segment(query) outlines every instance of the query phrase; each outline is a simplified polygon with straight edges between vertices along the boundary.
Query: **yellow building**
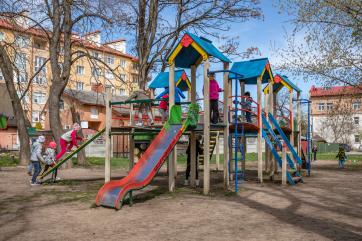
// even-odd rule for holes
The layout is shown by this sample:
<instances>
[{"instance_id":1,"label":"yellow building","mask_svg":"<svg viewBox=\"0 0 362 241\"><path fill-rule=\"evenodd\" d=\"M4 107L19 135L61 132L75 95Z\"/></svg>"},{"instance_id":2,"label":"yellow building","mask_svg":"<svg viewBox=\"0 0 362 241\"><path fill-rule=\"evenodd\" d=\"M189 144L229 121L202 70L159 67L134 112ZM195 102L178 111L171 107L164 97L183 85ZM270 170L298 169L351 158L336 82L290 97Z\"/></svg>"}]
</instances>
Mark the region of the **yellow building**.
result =
<instances>
[{"instance_id":1,"label":"yellow building","mask_svg":"<svg viewBox=\"0 0 362 241\"><path fill-rule=\"evenodd\" d=\"M83 36L73 34L73 48L74 58L80 54L86 53L98 59L84 57L79 59L72 65L71 74L67 89L87 92L92 91L102 92L107 87L111 87L114 96L127 96L133 90L138 89L137 60L136 58L126 53L126 40L120 39L105 43L101 43L101 31L96 31ZM20 97L29 86L29 87L23 99L24 108L33 125L39 122L44 126L46 115L46 104L52 77L50 64L48 61L45 66L33 80L29 85L29 80L49 58L49 46L47 40L43 31L36 28L29 28L23 19L18 19L15 24L5 19L0 19L0 42L13 45L15 50L14 63L18 70L14 77L18 91ZM0 71L0 82L4 82L3 76Z\"/></svg>"}]
</instances>

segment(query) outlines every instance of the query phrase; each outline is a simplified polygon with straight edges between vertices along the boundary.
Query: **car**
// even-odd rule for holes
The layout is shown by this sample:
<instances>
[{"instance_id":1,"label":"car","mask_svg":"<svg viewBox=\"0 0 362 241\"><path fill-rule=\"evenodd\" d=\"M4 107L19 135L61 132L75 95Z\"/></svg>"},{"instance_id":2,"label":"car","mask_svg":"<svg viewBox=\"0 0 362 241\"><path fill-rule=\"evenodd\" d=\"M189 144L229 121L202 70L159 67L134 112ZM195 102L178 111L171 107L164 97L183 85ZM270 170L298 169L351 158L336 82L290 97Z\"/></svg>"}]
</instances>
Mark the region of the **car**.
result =
<instances>
[{"instance_id":1,"label":"car","mask_svg":"<svg viewBox=\"0 0 362 241\"><path fill-rule=\"evenodd\" d=\"M359 146L357 151L360 152L362 152L362 145Z\"/></svg>"},{"instance_id":2,"label":"car","mask_svg":"<svg viewBox=\"0 0 362 241\"><path fill-rule=\"evenodd\" d=\"M342 144L339 146L343 147L346 152L350 152L351 150L351 146L348 144Z\"/></svg>"}]
</instances>

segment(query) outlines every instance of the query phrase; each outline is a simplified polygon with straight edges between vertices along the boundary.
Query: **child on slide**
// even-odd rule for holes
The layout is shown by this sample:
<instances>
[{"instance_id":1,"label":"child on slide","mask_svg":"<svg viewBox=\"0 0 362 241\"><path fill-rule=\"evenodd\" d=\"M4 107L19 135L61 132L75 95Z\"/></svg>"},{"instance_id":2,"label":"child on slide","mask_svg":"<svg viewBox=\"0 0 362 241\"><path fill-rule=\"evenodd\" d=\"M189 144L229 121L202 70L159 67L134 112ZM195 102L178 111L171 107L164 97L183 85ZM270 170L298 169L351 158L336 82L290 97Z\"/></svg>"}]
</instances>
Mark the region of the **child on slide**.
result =
<instances>
[{"instance_id":1,"label":"child on slide","mask_svg":"<svg viewBox=\"0 0 362 241\"><path fill-rule=\"evenodd\" d=\"M68 151L66 150L71 151L72 147L75 146L78 148L78 145L77 140L83 140L83 138L77 136L77 132L81 129L80 125L78 123L74 123L73 125L73 129L65 133L61 136L60 141L61 150L55 157L55 161L57 161Z\"/></svg>"}]
</instances>

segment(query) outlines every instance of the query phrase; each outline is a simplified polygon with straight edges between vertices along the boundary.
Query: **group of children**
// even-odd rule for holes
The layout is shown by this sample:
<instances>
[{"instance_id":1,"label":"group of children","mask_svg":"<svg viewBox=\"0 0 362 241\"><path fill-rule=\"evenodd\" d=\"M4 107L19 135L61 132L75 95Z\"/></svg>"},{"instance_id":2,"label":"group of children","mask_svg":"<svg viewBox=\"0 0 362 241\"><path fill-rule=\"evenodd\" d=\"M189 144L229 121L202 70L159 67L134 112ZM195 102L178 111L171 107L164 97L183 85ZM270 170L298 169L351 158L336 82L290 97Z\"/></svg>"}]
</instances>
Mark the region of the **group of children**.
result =
<instances>
[{"instance_id":1,"label":"group of children","mask_svg":"<svg viewBox=\"0 0 362 241\"><path fill-rule=\"evenodd\" d=\"M61 150L56 156L56 151L57 147L56 143L53 141L50 142L43 155L43 145L45 141L45 136L39 136L33 143L31 147L31 151L30 162L28 168L28 175L32 176L31 181L31 186L36 186L41 184L37 179L42 170L41 163L45 164L44 165L44 169L42 174L44 174L50 167L54 166L67 151L71 151L73 146L78 147L78 140L84 140L77 136L77 132L81 129L80 125L74 122L72 130L67 132L62 135L59 141ZM57 168L52 174L52 178L54 181L57 177Z\"/></svg>"}]
</instances>

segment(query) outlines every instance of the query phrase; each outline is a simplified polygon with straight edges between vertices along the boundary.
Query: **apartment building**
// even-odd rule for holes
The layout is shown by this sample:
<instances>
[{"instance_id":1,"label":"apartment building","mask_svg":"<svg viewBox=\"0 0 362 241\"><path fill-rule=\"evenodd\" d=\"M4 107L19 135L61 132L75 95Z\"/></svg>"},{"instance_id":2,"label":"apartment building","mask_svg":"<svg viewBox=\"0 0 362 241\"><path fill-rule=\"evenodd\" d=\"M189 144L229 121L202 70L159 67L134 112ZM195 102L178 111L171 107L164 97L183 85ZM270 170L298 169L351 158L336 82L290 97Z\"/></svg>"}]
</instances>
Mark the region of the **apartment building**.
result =
<instances>
[{"instance_id":1,"label":"apartment building","mask_svg":"<svg viewBox=\"0 0 362 241\"><path fill-rule=\"evenodd\" d=\"M114 96L127 96L132 91L138 88L138 78L136 64L137 59L126 52L126 43L125 39L119 39L109 42L102 42L100 31L95 31L79 37L75 32L72 37L74 43L72 52L78 53L86 53L100 60L96 61L85 57L76 60L71 69L71 74L67 90L90 92L94 91L101 92L107 87L111 88ZM18 92L19 96L23 95L24 91L29 87L22 101L25 110L33 126L40 122L44 128L48 128L46 104L48 97L52 77L50 64L47 61L49 57L49 45L42 30L35 28L30 28L24 19L19 18L16 22L11 22L6 19L0 19L0 41L4 41L14 47L15 51L14 63L18 70L14 77L17 84ZM28 86L29 79L45 64L45 68L40 71ZM5 81L0 71L0 83ZM67 126L71 124L66 122L63 126ZM62 117L62 119L69 120L69 118ZM61 59L58 63L62 66Z\"/></svg>"},{"instance_id":2,"label":"apartment building","mask_svg":"<svg viewBox=\"0 0 362 241\"><path fill-rule=\"evenodd\" d=\"M345 143L350 145L354 148L359 148L362 136L362 108L361 104L362 100L362 88L349 86L319 87L312 86L310 90L311 111L313 130L314 133L320 136L330 143L334 142L341 143Z\"/></svg>"}]
</instances>

